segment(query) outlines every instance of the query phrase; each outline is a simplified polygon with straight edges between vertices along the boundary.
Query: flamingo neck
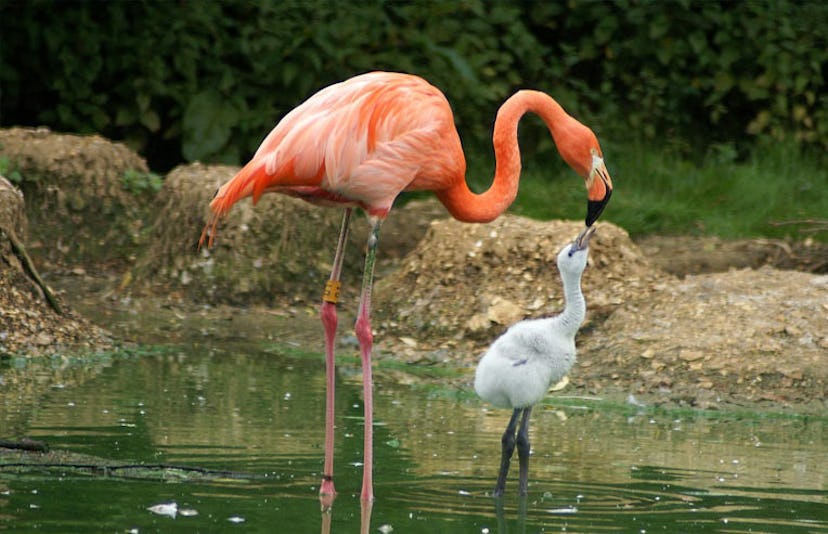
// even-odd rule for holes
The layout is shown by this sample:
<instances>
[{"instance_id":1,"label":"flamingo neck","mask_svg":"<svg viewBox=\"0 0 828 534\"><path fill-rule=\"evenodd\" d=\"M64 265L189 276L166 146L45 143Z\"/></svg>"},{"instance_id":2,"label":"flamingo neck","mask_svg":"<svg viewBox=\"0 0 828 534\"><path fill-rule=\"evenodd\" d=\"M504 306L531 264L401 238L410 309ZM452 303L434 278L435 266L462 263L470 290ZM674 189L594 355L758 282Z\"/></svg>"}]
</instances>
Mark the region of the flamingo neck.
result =
<instances>
[{"instance_id":1,"label":"flamingo neck","mask_svg":"<svg viewBox=\"0 0 828 534\"><path fill-rule=\"evenodd\" d=\"M554 99L542 92L530 90L522 90L510 97L499 109L494 125L493 142L496 161L495 173L490 188L485 192L478 194L471 191L465 180L460 180L450 188L436 193L438 197L453 217L463 222L490 222L506 211L516 197L521 170L521 160L517 134L519 121L526 112L532 112L540 116L547 126L560 152L561 147L559 142L568 123L573 120Z\"/></svg>"}]
</instances>

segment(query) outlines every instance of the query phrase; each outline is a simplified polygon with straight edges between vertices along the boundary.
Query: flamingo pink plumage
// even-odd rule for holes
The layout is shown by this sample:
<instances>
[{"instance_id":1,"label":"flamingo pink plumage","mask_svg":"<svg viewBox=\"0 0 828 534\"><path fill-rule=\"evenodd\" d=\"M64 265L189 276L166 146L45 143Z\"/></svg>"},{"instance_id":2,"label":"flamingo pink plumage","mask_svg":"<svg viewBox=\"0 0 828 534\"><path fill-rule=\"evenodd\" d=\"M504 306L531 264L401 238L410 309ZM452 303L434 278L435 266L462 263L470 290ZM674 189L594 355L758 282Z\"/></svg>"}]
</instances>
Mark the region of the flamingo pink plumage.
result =
<instances>
[{"instance_id":1,"label":"flamingo pink plumage","mask_svg":"<svg viewBox=\"0 0 828 534\"><path fill-rule=\"evenodd\" d=\"M498 111L493 137L496 160L495 175L490 189L480 194L472 193L465 181L466 163L450 106L444 95L422 78L402 73L370 72L324 88L287 114L267 136L249 163L219 189L210 205L214 214L203 232L199 244L208 237L212 245L218 221L236 202L251 195L254 203L266 192L282 193L324 206L344 207L345 211L331 275L323 297L321 316L325 331L327 389L325 459L320 496L332 498L335 493L333 481L334 340L337 321L336 308L343 255L353 207L362 208L372 221L355 330L362 358L365 420L363 485L361 499L373 500L372 469L372 404L370 299L373 281L373 270L380 227L397 196L403 191L432 190L454 218L467 222L489 222L504 212L516 197L521 167L517 136L517 124L524 113L533 111L544 120L563 159L584 179L588 193L586 226L593 225L612 195L612 183L594 132L569 115L552 98L542 92L523 90L510 97Z\"/></svg>"}]
</instances>

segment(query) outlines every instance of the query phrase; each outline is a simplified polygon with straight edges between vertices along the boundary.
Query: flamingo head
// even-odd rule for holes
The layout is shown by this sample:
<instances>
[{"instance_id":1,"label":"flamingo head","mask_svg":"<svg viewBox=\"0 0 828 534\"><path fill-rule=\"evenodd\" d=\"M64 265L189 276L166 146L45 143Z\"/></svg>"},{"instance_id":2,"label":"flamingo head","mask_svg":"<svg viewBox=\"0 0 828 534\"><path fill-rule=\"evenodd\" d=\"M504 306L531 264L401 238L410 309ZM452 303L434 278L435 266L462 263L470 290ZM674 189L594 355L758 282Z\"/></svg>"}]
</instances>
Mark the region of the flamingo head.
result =
<instances>
[{"instance_id":1,"label":"flamingo head","mask_svg":"<svg viewBox=\"0 0 828 534\"><path fill-rule=\"evenodd\" d=\"M612 181L604 162L600 146L593 131L570 116L567 124L557 132L553 132L559 151L564 160L580 175L584 178L587 191L587 211L585 222L587 227L591 227L601 214L609 201L613 188Z\"/></svg>"},{"instance_id":2,"label":"flamingo head","mask_svg":"<svg viewBox=\"0 0 828 534\"><path fill-rule=\"evenodd\" d=\"M612 193L613 187L611 178L607 170L599 148L592 148L591 153L592 163L589 172L586 177L585 181L588 193L587 212L585 223L587 227L591 227L601 214L609 201Z\"/></svg>"}]
</instances>

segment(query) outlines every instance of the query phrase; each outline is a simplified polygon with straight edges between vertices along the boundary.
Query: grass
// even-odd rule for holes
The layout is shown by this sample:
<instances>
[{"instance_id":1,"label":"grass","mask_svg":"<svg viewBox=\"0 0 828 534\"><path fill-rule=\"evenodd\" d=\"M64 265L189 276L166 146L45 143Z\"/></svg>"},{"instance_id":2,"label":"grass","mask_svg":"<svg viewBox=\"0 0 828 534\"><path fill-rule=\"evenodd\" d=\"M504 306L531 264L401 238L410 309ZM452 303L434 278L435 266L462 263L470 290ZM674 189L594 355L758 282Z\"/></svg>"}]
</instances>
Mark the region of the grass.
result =
<instances>
[{"instance_id":1,"label":"grass","mask_svg":"<svg viewBox=\"0 0 828 534\"><path fill-rule=\"evenodd\" d=\"M824 221L819 232L813 224L777 224L773 223L808 220L828 221L828 168L823 155L805 153L793 145L781 144L758 146L746 158L737 157L736 150L727 145L716 146L695 161L674 155L672 149L632 142L626 145L604 146L605 158L615 186L612 199L601 219L623 227L634 236L653 234L680 235L715 235L726 238L771 237L802 239L810 235L821 241L828 241L828 233ZM583 218L586 209L585 194L576 176L549 147L539 156L525 159L519 194L510 211L540 220ZM469 156L470 174L480 178L479 183L484 184L492 172L488 161L475 161Z\"/></svg>"}]
</instances>

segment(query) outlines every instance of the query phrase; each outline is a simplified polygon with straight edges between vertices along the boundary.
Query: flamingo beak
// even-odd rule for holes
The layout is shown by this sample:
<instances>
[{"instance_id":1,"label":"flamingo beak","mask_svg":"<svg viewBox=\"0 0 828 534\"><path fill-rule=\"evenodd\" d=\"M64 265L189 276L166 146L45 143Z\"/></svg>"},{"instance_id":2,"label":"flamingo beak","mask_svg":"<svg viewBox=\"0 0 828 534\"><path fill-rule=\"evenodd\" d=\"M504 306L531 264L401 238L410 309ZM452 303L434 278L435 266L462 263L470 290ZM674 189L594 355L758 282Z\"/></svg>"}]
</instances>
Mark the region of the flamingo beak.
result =
<instances>
[{"instance_id":1,"label":"flamingo beak","mask_svg":"<svg viewBox=\"0 0 828 534\"><path fill-rule=\"evenodd\" d=\"M587 212L585 222L587 227L592 226L599 217L608 203L611 196L613 187L611 178L601 158L597 156L593 156L593 169L587 181L588 193Z\"/></svg>"},{"instance_id":2,"label":"flamingo beak","mask_svg":"<svg viewBox=\"0 0 828 534\"><path fill-rule=\"evenodd\" d=\"M573 243L574 248L578 250L583 250L588 248L590 238L594 235L595 231L595 226L589 226L583 229L576 238Z\"/></svg>"}]
</instances>

